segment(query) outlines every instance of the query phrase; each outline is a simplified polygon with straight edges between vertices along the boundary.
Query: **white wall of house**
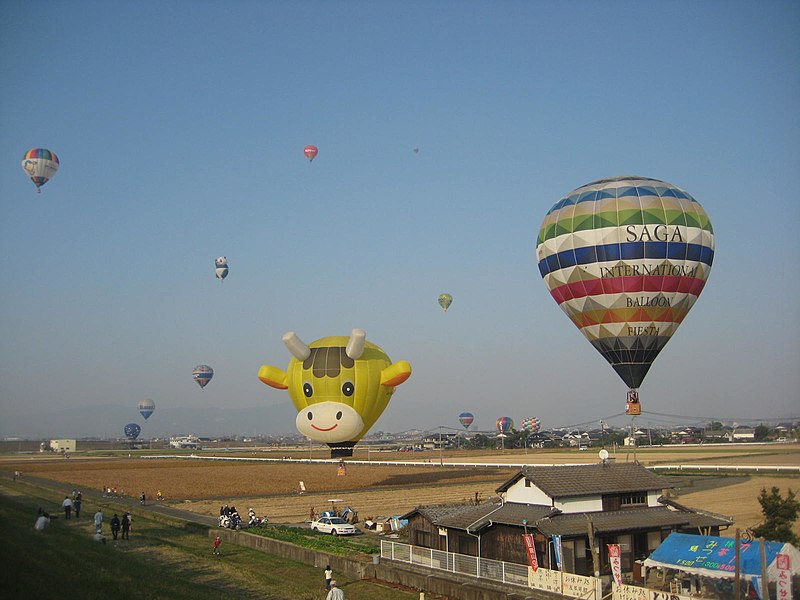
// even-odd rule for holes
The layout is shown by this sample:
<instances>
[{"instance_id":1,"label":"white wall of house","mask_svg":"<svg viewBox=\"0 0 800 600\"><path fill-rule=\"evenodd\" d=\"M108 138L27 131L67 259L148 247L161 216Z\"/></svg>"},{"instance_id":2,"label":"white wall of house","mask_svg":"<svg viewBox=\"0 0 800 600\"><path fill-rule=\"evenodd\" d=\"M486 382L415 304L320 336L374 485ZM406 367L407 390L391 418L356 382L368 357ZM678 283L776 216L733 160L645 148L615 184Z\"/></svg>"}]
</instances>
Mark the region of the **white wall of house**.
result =
<instances>
[{"instance_id":1,"label":"white wall of house","mask_svg":"<svg viewBox=\"0 0 800 600\"><path fill-rule=\"evenodd\" d=\"M531 483L526 487L526 480L523 476L507 490L505 499L507 502L553 506L552 499L539 488Z\"/></svg>"},{"instance_id":2,"label":"white wall of house","mask_svg":"<svg viewBox=\"0 0 800 600\"><path fill-rule=\"evenodd\" d=\"M574 513L587 512L602 511L602 500L600 496L583 496L567 498L563 501L556 501L554 506L566 514Z\"/></svg>"}]
</instances>

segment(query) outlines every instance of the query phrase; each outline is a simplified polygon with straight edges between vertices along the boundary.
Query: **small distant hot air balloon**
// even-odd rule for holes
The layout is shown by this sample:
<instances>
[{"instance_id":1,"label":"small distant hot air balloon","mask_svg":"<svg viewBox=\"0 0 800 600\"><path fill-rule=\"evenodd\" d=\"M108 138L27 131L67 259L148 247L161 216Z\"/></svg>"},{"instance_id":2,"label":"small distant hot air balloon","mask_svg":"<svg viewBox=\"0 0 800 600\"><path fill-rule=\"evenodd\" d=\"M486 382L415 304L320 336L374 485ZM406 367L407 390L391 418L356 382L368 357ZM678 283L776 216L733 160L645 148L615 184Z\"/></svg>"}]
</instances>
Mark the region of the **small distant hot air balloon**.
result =
<instances>
[{"instance_id":1,"label":"small distant hot air balloon","mask_svg":"<svg viewBox=\"0 0 800 600\"><path fill-rule=\"evenodd\" d=\"M448 293L441 293L438 298L438 303L446 313L452 303L453 299L452 295Z\"/></svg>"},{"instance_id":2,"label":"small distant hot air balloon","mask_svg":"<svg viewBox=\"0 0 800 600\"><path fill-rule=\"evenodd\" d=\"M715 245L713 228L704 209L688 192L663 181L635 176L626 176L595 181L574 190L554 205L545 217L539 232L536 251L540 272L553 298L594 347L606 359L629 388L627 410L628 414L641 414L637 390L657 356L674 334L700 295L710 274Z\"/></svg>"},{"instance_id":3,"label":"small distant hot air balloon","mask_svg":"<svg viewBox=\"0 0 800 600\"><path fill-rule=\"evenodd\" d=\"M459 421L464 428L468 429L474 421L474 415L469 412L463 412L459 414Z\"/></svg>"},{"instance_id":4,"label":"small distant hot air balloon","mask_svg":"<svg viewBox=\"0 0 800 600\"><path fill-rule=\"evenodd\" d=\"M316 156L317 156L318 152L318 148L313 145L307 145L304 149L304 153L306 157L309 161L313 161Z\"/></svg>"},{"instance_id":5,"label":"small distant hot air balloon","mask_svg":"<svg viewBox=\"0 0 800 600\"><path fill-rule=\"evenodd\" d=\"M539 431L540 426L539 419L535 417L526 417L521 422L521 428L523 431L535 433Z\"/></svg>"},{"instance_id":6,"label":"small distant hot air balloon","mask_svg":"<svg viewBox=\"0 0 800 600\"><path fill-rule=\"evenodd\" d=\"M413 149L413 153L416 154L420 153L419 152L419 147L414 147Z\"/></svg>"},{"instance_id":7,"label":"small distant hot air balloon","mask_svg":"<svg viewBox=\"0 0 800 600\"><path fill-rule=\"evenodd\" d=\"M129 440L133 441L137 439L141 431L140 425L133 423L129 423L124 426L124 434Z\"/></svg>"},{"instance_id":8,"label":"small distant hot air balloon","mask_svg":"<svg viewBox=\"0 0 800 600\"><path fill-rule=\"evenodd\" d=\"M227 277L229 271L228 266L227 258L225 256L221 256L215 259L215 270L216 276L221 282Z\"/></svg>"},{"instance_id":9,"label":"small distant hot air balloon","mask_svg":"<svg viewBox=\"0 0 800 600\"><path fill-rule=\"evenodd\" d=\"M502 435L506 435L514 428L514 423L512 419L508 417L499 417L496 423L496 427L498 434Z\"/></svg>"},{"instance_id":10,"label":"small distant hot air balloon","mask_svg":"<svg viewBox=\"0 0 800 600\"><path fill-rule=\"evenodd\" d=\"M146 399L138 402L138 408L140 413L146 421L151 415L155 409L155 402L151 399Z\"/></svg>"},{"instance_id":11,"label":"small distant hot air balloon","mask_svg":"<svg viewBox=\"0 0 800 600\"><path fill-rule=\"evenodd\" d=\"M60 162L56 154L48 149L42 148L32 148L26 152L21 163L23 169L36 186L37 192L41 192L41 188L47 181L53 177L59 168Z\"/></svg>"},{"instance_id":12,"label":"small distant hot air balloon","mask_svg":"<svg viewBox=\"0 0 800 600\"><path fill-rule=\"evenodd\" d=\"M197 365L194 369L192 374L193 378L198 384L203 389L210 381L213 377L214 373L213 369L207 365Z\"/></svg>"}]
</instances>

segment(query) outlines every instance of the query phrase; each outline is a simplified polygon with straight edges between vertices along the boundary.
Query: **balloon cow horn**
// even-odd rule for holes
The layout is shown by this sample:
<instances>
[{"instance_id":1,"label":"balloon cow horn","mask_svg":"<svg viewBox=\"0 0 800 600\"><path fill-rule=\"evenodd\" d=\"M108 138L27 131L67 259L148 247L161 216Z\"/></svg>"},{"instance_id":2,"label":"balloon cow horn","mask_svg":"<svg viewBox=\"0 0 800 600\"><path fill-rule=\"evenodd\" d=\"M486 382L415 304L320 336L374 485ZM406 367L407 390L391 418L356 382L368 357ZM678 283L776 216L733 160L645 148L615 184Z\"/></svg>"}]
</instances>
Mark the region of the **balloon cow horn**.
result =
<instances>
[{"instance_id":1,"label":"balloon cow horn","mask_svg":"<svg viewBox=\"0 0 800 600\"><path fill-rule=\"evenodd\" d=\"M354 360L359 359L364 351L366 332L362 329L353 329L345 350L348 357Z\"/></svg>"},{"instance_id":2,"label":"balloon cow horn","mask_svg":"<svg viewBox=\"0 0 800 600\"><path fill-rule=\"evenodd\" d=\"M282 336L282 340L292 355L302 362L309 357L311 353L310 348L297 336L295 332L291 331Z\"/></svg>"}]
</instances>

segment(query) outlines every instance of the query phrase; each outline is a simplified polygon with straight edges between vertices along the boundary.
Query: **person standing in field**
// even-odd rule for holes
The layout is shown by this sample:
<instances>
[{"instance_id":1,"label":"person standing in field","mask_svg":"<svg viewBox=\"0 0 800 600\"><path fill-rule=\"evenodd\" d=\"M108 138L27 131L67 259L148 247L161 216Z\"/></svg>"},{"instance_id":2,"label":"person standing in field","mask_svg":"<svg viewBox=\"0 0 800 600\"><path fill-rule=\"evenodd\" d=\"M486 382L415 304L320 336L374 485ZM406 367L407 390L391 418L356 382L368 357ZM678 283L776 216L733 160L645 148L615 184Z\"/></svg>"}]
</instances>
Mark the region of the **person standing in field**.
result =
<instances>
[{"instance_id":1,"label":"person standing in field","mask_svg":"<svg viewBox=\"0 0 800 600\"><path fill-rule=\"evenodd\" d=\"M132 518L129 512L125 512L123 516L121 524L122 530L122 539L129 539L129 532L131 528Z\"/></svg>"},{"instance_id":2,"label":"person standing in field","mask_svg":"<svg viewBox=\"0 0 800 600\"><path fill-rule=\"evenodd\" d=\"M82 497L80 493L79 492L76 496L74 502L73 500L73 505L76 519L79 519L82 502Z\"/></svg>"},{"instance_id":3,"label":"person standing in field","mask_svg":"<svg viewBox=\"0 0 800 600\"><path fill-rule=\"evenodd\" d=\"M219 546L220 548L221 542L220 537L217 535L214 540L213 545L213 554L218 555L220 555Z\"/></svg>"},{"instance_id":4,"label":"person standing in field","mask_svg":"<svg viewBox=\"0 0 800 600\"><path fill-rule=\"evenodd\" d=\"M331 588L326 597L326 600L345 600L345 595L343 591L339 588L336 580L331 580Z\"/></svg>"},{"instance_id":5,"label":"person standing in field","mask_svg":"<svg viewBox=\"0 0 800 600\"><path fill-rule=\"evenodd\" d=\"M331 569L330 565L327 565L324 573L326 590L330 591L331 587L331 583L333 579L332 569Z\"/></svg>"},{"instance_id":6,"label":"person standing in field","mask_svg":"<svg viewBox=\"0 0 800 600\"><path fill-rule=\"evenodd\" d=\"M110 526L112 535L114 540L117 540L119 531L121 526L121 522L116 513L115 513L112 518L110 522Z\"/></svg>"},{"instance_id":7,"label":"person standing in field","mask_svg":"<svg viewBox=\"0 0 800 600\"><path fill-rule=\"evenodd\" d=\"M142 491L140 497L140 502L142 506L144 506L146 502L146 495L144 491Z\"/></svg>"},{"instance_id":8,"label":"person standing in field","mask_svg":"<svg viewBox=\"0 0 800 600\"><path fill-rule=\"evenodd\" d=\"M72 502L69 496L65 496L65 500L61 503L65 513L65 519L70 519L72 510Z\"/></svg>"},{"instance_id":9,"label":"person standing in field","mask_svg":"<svg viewBox=\"0 0 800 600\"><path fill-rule=\"evenodd\" d=\"M94 522L96 531L98 534L102 534L102 527L104 516L100 507L94 515Z\"/></svg>"}]
</instances>

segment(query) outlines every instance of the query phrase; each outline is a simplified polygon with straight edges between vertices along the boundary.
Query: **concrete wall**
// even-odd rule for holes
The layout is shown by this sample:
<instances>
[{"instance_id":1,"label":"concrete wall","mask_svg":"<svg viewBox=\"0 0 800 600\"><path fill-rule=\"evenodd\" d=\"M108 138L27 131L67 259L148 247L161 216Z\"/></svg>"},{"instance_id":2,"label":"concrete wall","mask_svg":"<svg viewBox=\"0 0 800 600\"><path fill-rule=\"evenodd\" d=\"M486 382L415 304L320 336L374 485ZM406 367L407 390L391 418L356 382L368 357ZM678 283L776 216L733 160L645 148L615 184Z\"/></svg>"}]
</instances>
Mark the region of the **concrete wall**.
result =
<instances>
[{"instance_id":1,"label":"concrete wall","mask_svg":"<svg viewBox=\"0 0 800 600\"><path fill-rule=\"evenodd\" d=\"M378 554L372 558L357 555L348 557L331 554L244 532L227 529L209 529L208 534L211 539L218 534L223 542L241 545L324 569L329 564L336 575L340 574L351 579L371 579L399 585L456 600L555 600L563 598L557 594L515 587L462 575L429 569L421 566L381 559Z\"/></svg>"}]
</instances>

